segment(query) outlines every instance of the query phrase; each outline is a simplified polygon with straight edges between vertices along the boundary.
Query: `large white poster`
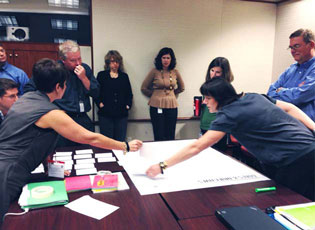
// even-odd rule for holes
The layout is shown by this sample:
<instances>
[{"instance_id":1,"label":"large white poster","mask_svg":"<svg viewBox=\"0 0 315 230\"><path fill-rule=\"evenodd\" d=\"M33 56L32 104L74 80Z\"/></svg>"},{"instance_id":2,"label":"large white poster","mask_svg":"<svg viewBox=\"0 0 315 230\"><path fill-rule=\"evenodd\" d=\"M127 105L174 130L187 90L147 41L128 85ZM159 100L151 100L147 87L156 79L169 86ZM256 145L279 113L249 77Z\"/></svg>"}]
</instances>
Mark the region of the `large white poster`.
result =
<instances>
[{"instance_id":1,"label":"large white poster","mask_svg":"<svg viewBox=\"0 0 315 230\"><path fill-rule=\"evenodd\" d=\"M237 184L266 180L270 180L269 179L245 165L211 148L206 149L194 157L178 164L165 170L164 174L159 175L153 179L146 176L145 172L150 165L163 161L170 157L183 147L191 143L196 140L182 140L178 141L153 142L144 143L142 148L137 152L130 152L123 156L123 151L114 151L115 154L142 196L143 195L178 191Z\"/></svg>"}]
</instances>

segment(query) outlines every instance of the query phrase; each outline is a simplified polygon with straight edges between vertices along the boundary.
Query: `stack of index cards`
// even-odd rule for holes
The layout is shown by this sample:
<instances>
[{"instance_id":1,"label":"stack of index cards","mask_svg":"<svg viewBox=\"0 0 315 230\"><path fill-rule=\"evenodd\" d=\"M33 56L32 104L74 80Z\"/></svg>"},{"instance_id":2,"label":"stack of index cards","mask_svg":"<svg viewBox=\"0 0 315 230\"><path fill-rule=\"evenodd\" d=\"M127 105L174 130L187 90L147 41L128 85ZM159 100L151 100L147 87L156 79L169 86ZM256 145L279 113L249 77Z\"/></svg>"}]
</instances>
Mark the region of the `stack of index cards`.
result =
<instances>
[{"instance_id":1,"label":"stack of index cards","mask_svg":"<svg viewBox=\"0 0 315 230\"><path fill-rule=\"evenodd\" d=\"M57 161L61 161L65 163L65 170L71 170L72 168L73 163L72 156L72 152L70 151L68 152L56 152L53 157L53 160Z\"/></svg>"},{"instance_id":2,"label":"stack of index cards","mask_svg":"<svg viewBox=\"0 0 315 230\"><path fill-rule=\"evenodd\" d=\"M112 153L95 153L95 158L97 158L98 163L105 162L116 162L116 158L114 157Z\"/></svg>"},{"instance_id":3,"label":"stack of index cards","mask_svg":"<svg viewBox=\"0 0 315 230\"><path fill-rule=\"evenodd\" d=\"M74 167L76 171L76 175L83 175L96 174L97 172L97 171L94 164L95 162L95 160L92 155L93 154L93 150L91 149L85 149L83 150L77 150L76 149L75 154L73 157L75 161L76 159L76 165L75 163Z\"/></svg>"}]
</instances>

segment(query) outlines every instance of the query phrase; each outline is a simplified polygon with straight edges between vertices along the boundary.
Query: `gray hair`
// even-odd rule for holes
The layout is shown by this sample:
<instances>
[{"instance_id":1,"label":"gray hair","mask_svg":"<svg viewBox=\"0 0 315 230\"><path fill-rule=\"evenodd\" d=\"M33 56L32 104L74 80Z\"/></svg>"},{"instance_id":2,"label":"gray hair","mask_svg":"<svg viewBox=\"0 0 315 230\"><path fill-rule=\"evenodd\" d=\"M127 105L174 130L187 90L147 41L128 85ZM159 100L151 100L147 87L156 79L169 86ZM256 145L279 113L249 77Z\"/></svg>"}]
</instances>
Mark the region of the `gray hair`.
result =
<instances>
[{"instance_id":1,"label":"gray hair","mask_svg":"<svg viewBox=\"0 0 315 230\"><path fill-rule=\"evenodd\" d=\"M60 43L59 50L59 57L63 60L65 60L67 57L67 53L71 52L75 52L80 51L80 48L78 44L74 41L70 40L66 40L66 41L61 44Z\"/></svg>"}]
</instances>

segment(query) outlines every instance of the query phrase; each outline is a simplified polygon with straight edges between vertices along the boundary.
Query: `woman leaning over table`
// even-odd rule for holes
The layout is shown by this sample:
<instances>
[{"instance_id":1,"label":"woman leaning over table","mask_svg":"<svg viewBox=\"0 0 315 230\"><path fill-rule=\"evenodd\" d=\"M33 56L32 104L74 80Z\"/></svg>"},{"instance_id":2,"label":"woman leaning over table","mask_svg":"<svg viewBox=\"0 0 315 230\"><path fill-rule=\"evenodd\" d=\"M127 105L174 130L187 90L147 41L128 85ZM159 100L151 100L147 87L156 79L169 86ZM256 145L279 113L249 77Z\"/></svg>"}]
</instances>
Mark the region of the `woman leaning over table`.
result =
<instances>
[{"instance_id":1,"label":"woman leaning over table","mask_svg":"<svg viewBox=\"0 0 315 230\"><path fill-rule=\"evenodd\" d=\"M141 147L142 142L138 140L133 140L128 143L113 140L98 133L91 132L78 124L62 110L52 103L62 97L66 89L66 82L69 73L63 66L50 59L42 59L35 64L33 68L33 77L37 90L25 94L12 106L0 128L0 229L4 215L7 211L11 202L15 200L19 195L24 185L28 183L31 173L39 164L45 160L48 155L54 151L58 134L72 141L84 144L88 144L99 148L136 151Z\"/></svg>"},{"instance_id":2,"label":"woman leaning over table","mask_svg":"<svg viewBox=\"0 0 315 230\"><path fill-rule=\"evenodd\" d=\"M148 103L150 106L150 114L154 135L154 141L171 140L175 140L175 133L178 110L178 103L176 97L178 94L184 91L184 83L180 74L176 68L175 70L176 62L175 54L171 48L166 47L161 49L155 59L155 68L150 71L142 84L141 89L142 93L150 98Z\"/></svg>"},{"instance_id":3,"label":"woman leaning over table","mask_svg":"<svg viewBox=\"0 0 315 230\"><path fill-rule=\"evenodd\" d=\"M200 91L205 98L204 101L211 112L217 112L216 118L213 122L208 132L193 143L185 147L169 158L159 163L152 165L146 172L147 176L154 177L163 172L167 168L175 165L196 155L206 148L216 143L227 133L231 134L261 162L265 165L264 169L266 174L277 182L297 192L314 201L315 199L315 177L314 173L315 161L315 123L302 111L294 105L283 101L273 99L267 96L254 93L245 93L237 94L235 90L231 84L222 78L214 78L202 84Z\"/></svg>"},{"instance_id":4,"label":"woman leaning over table","mask_svg":"<svg viewBox=\"0 0 315 230\"><path fill-rule=\"evenodd\" d=\"M223 57L218 57L214 59L213 59L209 65L206 75L205 81L209 81L211 79L215 77L220 77L231 83L234 79L234 78L228 59L227 59ZM216 113L211 113L207 107L206 104L202 104L201 108L201 112L200 125L201 135L203 135L208 131L210 127L212 122L214 121L216 117ZM227 135L225 135L220 141L212 146L213 148L222 152L226 151L227 145Z\"/></svg>"},{"instance_id":5,"label":"woman leaning over table","mask_svg":"<svg viewBox=\"0 0 315 230\"><path fill-rule=\"evenodd\" d=\"M98 72L97 79L100 85L100 94L99 98L97 102L100 108L98 113L99 117L100 132L106 136L120 141L124 141L126 137L127 126L128 112L131 109L133 96L131 87L128 75L124 71L123 59L119 52L115 50L110 50L105 57L105 71Z\"/></svg>"}]
</instances>

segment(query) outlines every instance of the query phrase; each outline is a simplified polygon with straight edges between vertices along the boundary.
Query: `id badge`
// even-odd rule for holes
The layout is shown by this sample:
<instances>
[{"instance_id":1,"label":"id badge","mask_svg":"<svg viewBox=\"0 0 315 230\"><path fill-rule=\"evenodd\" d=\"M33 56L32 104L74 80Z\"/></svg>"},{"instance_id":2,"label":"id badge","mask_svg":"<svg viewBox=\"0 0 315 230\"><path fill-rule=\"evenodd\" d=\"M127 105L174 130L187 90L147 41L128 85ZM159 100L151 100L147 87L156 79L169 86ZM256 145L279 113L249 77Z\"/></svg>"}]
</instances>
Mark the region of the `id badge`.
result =
<instances>
[{"instance_id":1,"label":"id badge","mask_svg":"<svg viewBox=\"0 0 315 230\"><path fill-rule=\"evenodd\" d=\"M158 114L162 114L163 113L163 109L162 108L158 108L157 111Z\"/></svg>"},{"instance_id":2,"label":"id badge","mask_svg":"<svg viewBox=\"0 0 315 230\"><path fill-rule=\"evenodd\" d=\"M84 105L83 101L79 101L79 106L81 114L83 111L84 113Z\"/></svg>"},{"instance_id":3,"label":"id badge","mask_svg":"<svg viewBox=\"0 0 315 230\"><path fill-rule=\"evenodd\" d=\"M49 177L64 178L64 172L65 166L64 162L56 161L48 161L48 175Z\"/></svg>"}]
</instances>

